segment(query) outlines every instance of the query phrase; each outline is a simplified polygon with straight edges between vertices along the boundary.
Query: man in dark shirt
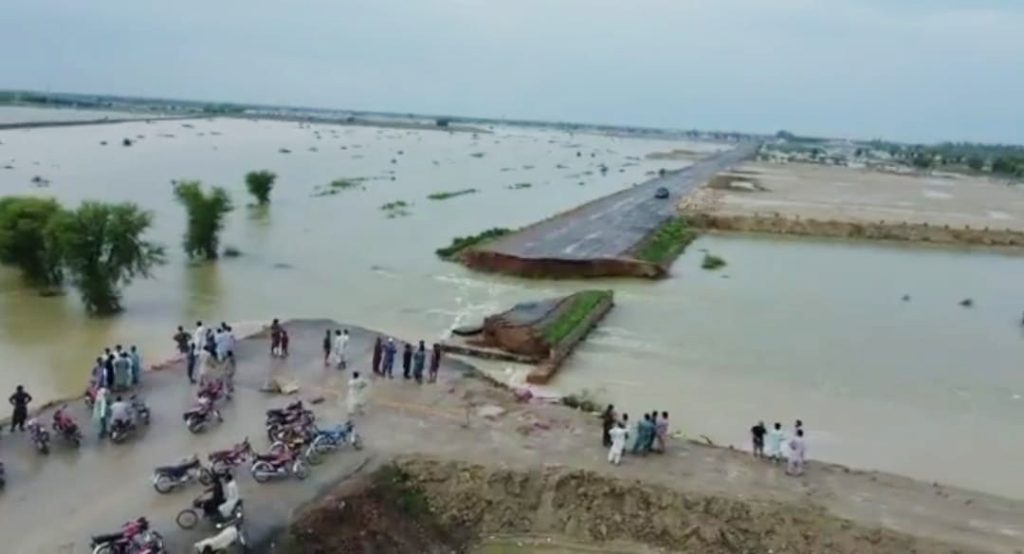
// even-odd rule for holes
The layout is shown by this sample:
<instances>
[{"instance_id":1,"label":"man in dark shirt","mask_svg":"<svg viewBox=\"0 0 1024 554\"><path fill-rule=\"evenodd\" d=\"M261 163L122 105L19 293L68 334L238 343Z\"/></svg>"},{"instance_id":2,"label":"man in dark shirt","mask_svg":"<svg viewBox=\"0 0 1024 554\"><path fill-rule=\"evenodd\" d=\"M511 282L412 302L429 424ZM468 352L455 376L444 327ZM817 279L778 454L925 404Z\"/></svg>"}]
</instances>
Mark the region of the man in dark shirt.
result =
<instances>
[{"instance_id":1,"label":"man in dark shirt","mask_svg":"<svg viewBox=\"0 0 1024 554\"><path fill-rule=\"evenodd\" d=\"M188 354L188 344L191 337L189 333L185 332L182 326L178 326L177 332L173 337L178 349L179 353L184 354Z\"/></svg>"},{"instance_id":2,"label":"man in dark shirt","mask_svg":"<svg viewBox=\"0 0 1024 554\"><path fill-rule=\"evenodd\" d=\"M760 458L764 456L764 438L766 433L766 429L763 422L759 421L756 425L751 428L751 432L753 443L753 453L755 458Z\"/></svg>"},{"instance_id":3,"label":"man in dark shirt","mask_svg":"<svg viewBox=\"0 0 1024 554\"><path fill-rule=\"evenodd\" d=\"M24 431L24 427L27 417L28 412L27 407L32 400L31 395L24 391L23 386L18 385L14 394L8 399L13 407L13 413L11 426L11 430L19 429L20 431Z\"/></svg>"}]
</instances>

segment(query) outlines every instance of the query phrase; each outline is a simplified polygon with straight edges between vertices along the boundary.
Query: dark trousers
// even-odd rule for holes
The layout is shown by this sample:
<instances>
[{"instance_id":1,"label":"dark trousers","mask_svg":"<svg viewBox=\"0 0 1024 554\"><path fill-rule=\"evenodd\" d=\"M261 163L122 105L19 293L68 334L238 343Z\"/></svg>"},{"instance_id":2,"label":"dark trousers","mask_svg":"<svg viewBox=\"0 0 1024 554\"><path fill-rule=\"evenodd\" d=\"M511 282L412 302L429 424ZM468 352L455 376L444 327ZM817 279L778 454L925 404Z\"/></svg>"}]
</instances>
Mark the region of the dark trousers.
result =
<instances>
[{"instance_id":1,"label":"dark trousers","mask_svg":"<svg viewBox=\"0 0 1024 554\"><path fill-rule=\"evenodd\" d=\"M194 376L194 372L196 364L197 358L195 355L191 353L187 355L187 375L190 382L195 382Z\"/></svg>"},{"instance_id":2,"label":"dark trousers","mask_svg":"<svg viewBox=\"0 0 1024 554\"><path fill-rule=\"evenodd\" d=\"M21 431L25 431L24 426L27 419L27 409L23 407L15 407L13 412L11 426L11 431L13 431L17 428Z\"/></svg>"}]
</instances>

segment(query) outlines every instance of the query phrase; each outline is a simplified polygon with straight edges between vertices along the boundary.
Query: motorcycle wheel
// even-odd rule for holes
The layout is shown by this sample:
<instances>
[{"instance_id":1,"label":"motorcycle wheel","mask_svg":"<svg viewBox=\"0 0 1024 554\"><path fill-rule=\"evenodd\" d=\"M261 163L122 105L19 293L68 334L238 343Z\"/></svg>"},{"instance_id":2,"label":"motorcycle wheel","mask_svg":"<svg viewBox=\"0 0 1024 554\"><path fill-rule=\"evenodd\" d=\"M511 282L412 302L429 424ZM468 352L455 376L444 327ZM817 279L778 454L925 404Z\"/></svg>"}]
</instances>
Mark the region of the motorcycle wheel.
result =
<instances>
[{"instance_id":1,"label":"motorcycle wheel","mask_svg":"<svg viewBox=\"0 0 1024 554\"><path fill-rule=\"evenodd\" d=\"M119 444L123 442L125 438L124 434L117 432L111 432L110 437L111 441L116 444Z\"/></svg>"},{"instance_id":2,"label":"motorcycle wheel","mask_svg":"<svg viewBox=\"0 0 1024 554\"><path fill-rule=\"evenodd\" d=\"M177 524L183 529L192 529L198 522L199 516L194 509L184 509L177 515L176 520Z\"/></svg>"},{"instance_id":3,"label":"motorcycle wheel","mask_svg":"<svg viewBox=\"0 0 1024 554\"><path fill-rule=\"evenodd\" d=\"M270 480L271 476L274 471L271 465L265 462L257 462L251 466L250 472L254 480L260 483L265 483Z\"/></svg>"},{"instance_id":4,"label":"motorcycle wheel","mask_svg":"<svg viewBox=\"0 0 1024 554\"><path fill-rule=\"evenodd\" d=\"M202 421L196 418L191 418L186 421L186 425L189 431L194 434L198 434L203 431L205 426Z\"/></svg>"},{"instance_id":5,"label":"motorcycle wheel","mask_svg":"<svg viewBox=\"0 0 1024 554\"><path fill-rule=\"evenodd\" d=\"M294 463L292 468L292 472L298 480L305 480L308 476L308 467L302 461L298 461Z\"/></svg>"},{"instance_id":6,"label":"motorcycle wheel","mask_svg":"<svg viewBox=\"0 0 1024 554\"><path fill-rule=\"evenodd\" d=\"M46 455L50 454L49 453L49 448L48 444L44 443L39 446L39 450L41 454Z\"/></svg>"},{"instance_id":7,"label":"motorcycle wheel","mask_svg":"<svg viewBox=\"0 0 1024 554\"><path fill-rule=\"evenodd\" d=\"M270 447L269 452L274 455L279 455L283 453L287 450L287 446L284 442L280 441L274 441Z\"/></svg>"},{"instance_id":8,"label":"motorcycle wheel","mask_svg":"<svg viewBox=\"0 0 1024 554\"><path fill-rule=\"evenodd\" d=\"M275 437L279 431L279 427L276 425L272 425L267 427L267 434L268 440L272 443L276 441Z\"/></svg>"},{"instance_id":9,"label":"motorcycle wheel","mask_svg":"<svg viewBox=\"0 0 1024 554\"><path fill-rule=\"evenodd\" d=\"M212 475L210 470L206 468L201 468L198 479L200 483L204 486L209 486L212 482Z\"/></svg>"},{"instance_id":10,"label":"motorcycle wheel","mask_svg":"<svg viewBox=\"0 0 1024 554\"><path fill-rule=\"evenodd\" d=\"M169 493L174 490L175 486L174 481L165 475L159 475L153 484L154 488L157 492L161 494L165 494Z\"/></svg>"},{"instance_id":11,"label":"motorcycle wheel","mask_svg":"<svg viewBox=\"0 0 1024 554\"><path fill-rule=\"evenodd\" d=\"M98 545L92 550L92 554L115 554L114 548L111 543L103 543Z\"/></svg>"},{"instance_id":12,"label":"motorcycle wheel","mask_svg":"<svg viewBox=\"0 0 1024 554\"><path fill-rule=\"evenodd\" d=\"M356 450L362 450L363 444L361 436L355 433L354 432L352 436L351 443L352 447Z\"/></svg>"},{"instance_id":13,"label":"motorcycle wheel","mask_svg":"<svg viewBox=\"0 0 1024 554\"><path fill-rule=\"evenodd\" d=\"M79 436L75 436L70 439L71 444L76 448L79 448L81 445L81 437Z\"/></svg>"},{"instance_id":14,"label":"motorcycle wheel","mask_svg":"<svg viewBox=\"0 0 1024 554\"><path fill-rule=\"evenodd\" d=\"M318 465L323 462L322 453L315 445L308 448L305 452L305 458L307 462L311 465Z\"/></svg>"}]
</instances>

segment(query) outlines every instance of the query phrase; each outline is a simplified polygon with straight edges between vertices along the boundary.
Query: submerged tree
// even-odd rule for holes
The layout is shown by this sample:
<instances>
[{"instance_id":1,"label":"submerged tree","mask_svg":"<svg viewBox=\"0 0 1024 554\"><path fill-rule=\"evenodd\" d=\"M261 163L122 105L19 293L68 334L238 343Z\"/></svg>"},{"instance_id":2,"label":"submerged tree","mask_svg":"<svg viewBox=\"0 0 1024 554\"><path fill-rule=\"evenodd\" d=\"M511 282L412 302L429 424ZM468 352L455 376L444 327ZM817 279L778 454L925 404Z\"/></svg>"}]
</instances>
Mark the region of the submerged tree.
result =
<instances>
[{"instance_id":1,"label":"submerged tree","mask_svg":"<svg viewBox=\"0 0 1024 554\"><path fill-rule=\"evenodd\" d=\"M152 223L151 214L130 203L112 204L93 202L85 202L74 211L65 211L56 216L47 229L48 240L55 246L71 281L80 292L87 311L95 315L106 315L121 311L121 287L128 285L136 276L149 277L151 268L163 263L163 248L142 238Z\"/></svg>"},{"instance_id":2,"label":"submerged tree","mask_svg":"<svg viewBox=\"0 0 1024 554\"><path fill-rule=\"evenodd\" d=\"M277 176L272 172L265 169L260 171L252 171L246 174L245 179L248 191L256 198L258 204L263 205L268 204L270 200L269 196Z\"/></svg>"},{"instance_id":3,"label":"submerged tree","mask_svg":"<svg viewBox=\"0 0 1024 554\"><path fill-rule=\"evenodd\" d=\"M60 205L54 199L31 197L0 197L0 263L18 267L26 281L43 292L51 292L60 287L63 280L59 254L47 237L46 229L61 211Z\"/></svg>"},{"instance_id":4,"label":"submerged tree","mask_svg":"<svg viewBox=\"0 0 1024 554\"><path fill-rule=\"evenodd\" d=\"M223 227L224 216L234 208L225 189L215 186L208 192L204 191L200 181L182 181L175 187L175 197L185 206L187 213L187 227L183 242L184 249L190 258L203 257L209 260L216 259L218 255L219 234Z\"/></svg>"}]
</instances>

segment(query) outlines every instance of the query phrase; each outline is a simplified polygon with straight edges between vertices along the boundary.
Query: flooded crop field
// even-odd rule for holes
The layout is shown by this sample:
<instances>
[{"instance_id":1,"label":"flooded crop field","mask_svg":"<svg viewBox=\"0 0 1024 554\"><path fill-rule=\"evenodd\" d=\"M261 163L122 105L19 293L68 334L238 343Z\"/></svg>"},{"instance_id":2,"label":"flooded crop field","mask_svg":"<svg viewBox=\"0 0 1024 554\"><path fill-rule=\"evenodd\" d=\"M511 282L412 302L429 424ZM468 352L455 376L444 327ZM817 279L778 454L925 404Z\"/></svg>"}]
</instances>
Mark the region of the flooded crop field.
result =
<instances>
[{"instance_id":1,"label":"flooded crop field","mask_svg":"<svg viewBox=\"0 0 1024 554\"><path fill-rule=\"evenodd\" d=\"M70 206L87 199L135 202L155 215L151 238L167 246L169 263L126 289L124 314L103 320L86 318L76 294L43 299L22 285L15 271L0 269L0 391L23 383L38 400L80 392L95 354L111 343L138 344L150 363L170 353L174 328L197 321L263 321L271 318L326 317L384 330L409 340L441 338L450 329L519 302L595 286L615 289L617 308L564 367L552 386L563 393L590 390L630 412L669 410L674 429L746 448L748 428L759 419L806 422L811 457L950 483L1021 498L1024 488L1016 470L1024 463L1024 447L1015 440L1024 406L1021 372L1024 257L1008 253L893 247L860 243L707 236L694 243L664 281L535 281L480 274L438 259L433 252L454 238L494 227L519 227L693 161L684 159L647 159L648 154L679 149L711 154L724 145L502 128L480 133L306 124L235 119L196 120L0 131L0 195L27 194L53 196ZM236 203L221 242L242 252L213 264L189 264L180 247L186 216L172 196L172 181L185 178L227 187ZM259 168L279 174L270 206L250 207L242 176ZM699 269L704 248L724 258L729 265L714 273ZM486 369L513 380L522 376L522 368L486 363ZM12 109L0 109L0 121L21 121ZM968 296L975 302L970 310L957 304Z\"/></svg>"}]
</instances>

